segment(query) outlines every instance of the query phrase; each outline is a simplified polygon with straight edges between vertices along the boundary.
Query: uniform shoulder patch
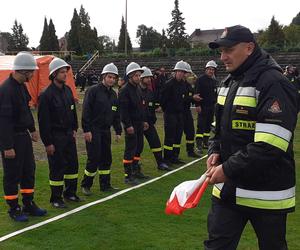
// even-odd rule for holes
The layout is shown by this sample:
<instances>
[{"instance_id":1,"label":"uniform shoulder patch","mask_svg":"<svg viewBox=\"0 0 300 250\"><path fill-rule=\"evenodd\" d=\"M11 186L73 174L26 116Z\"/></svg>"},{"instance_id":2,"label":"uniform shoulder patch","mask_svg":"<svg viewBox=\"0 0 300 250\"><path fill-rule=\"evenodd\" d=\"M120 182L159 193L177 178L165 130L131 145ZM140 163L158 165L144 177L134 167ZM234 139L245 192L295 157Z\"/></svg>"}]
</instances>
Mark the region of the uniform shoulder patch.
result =
<instances>
[{"instance_id":1,"label":"uniform shoulder patch","mask_svg":"<svg viewBox=\"0 0 300 250\"><path fill-rule=\"evenodd\" d=\"M282 110L281 105L279 101L280 100L274 100L271 104L269 108L268 106L268 111L274 114L282 113Z\"/></svg>"}]
</instances>

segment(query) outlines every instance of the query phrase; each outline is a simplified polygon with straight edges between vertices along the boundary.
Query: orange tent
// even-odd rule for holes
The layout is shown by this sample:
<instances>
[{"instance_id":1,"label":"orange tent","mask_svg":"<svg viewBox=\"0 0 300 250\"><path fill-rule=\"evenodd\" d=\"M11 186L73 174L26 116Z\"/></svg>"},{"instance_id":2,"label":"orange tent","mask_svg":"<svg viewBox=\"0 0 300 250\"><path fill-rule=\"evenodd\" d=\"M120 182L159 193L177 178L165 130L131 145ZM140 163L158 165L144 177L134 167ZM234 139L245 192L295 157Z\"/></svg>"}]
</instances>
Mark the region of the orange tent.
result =
<instances>
[{"instance_id":1,"label":"orange tent","mask_svg":"<svg viewBox=\"0 0 300 250\"><path fill-rule=\"evenodd\" d=\"M28 90L30 94L32 99L30 105L33 106L37 106L38 97L41 91L47 87L50 83L49 77L49 63L53 60L54 56L35 56L37 63L39 69L35 71L33 78L26 84ZM12 71L12 67L15 56L0 56L0 86L3 82L9 75ZM78 96L75 85L75 81L74 81L72 69L70 69L68 73L67 80L67 85L71 88L74 97L77 102L78 100Z\"/></svg>"}]
</instances>

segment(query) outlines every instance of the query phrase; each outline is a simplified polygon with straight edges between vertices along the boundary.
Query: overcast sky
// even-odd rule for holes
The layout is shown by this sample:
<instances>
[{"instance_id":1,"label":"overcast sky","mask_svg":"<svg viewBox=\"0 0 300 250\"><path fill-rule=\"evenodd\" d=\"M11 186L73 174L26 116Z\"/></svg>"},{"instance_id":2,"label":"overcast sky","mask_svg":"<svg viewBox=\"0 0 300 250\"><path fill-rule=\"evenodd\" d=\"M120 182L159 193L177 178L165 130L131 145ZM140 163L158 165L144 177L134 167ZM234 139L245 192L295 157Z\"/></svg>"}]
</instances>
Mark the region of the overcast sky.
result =
<instances>
[{"instance_id":1,"label":"overcast sky","mask_svg":"<svg viewBox=\"0 0 300 250\"><path fill-rule=\"evenodd\" d=\"M39 45L39 41L42 33L44 17L51 18L53 20L58 38L62 37L70 28L70 23L75 7L79 11L81 3L89 14L91 21L91 26L97 28L99 35L107 35L114 39L118 42L119 33L121 22L121 18L125 13L125 0L73 0L69 1L65 0L52 0L46 1L24 0L1 0L0 25L0 32L10 31L10 33L15 19L22 23L25 33L29 36L29 46L35 47ZM189 35L197 28L203 29L222 28L236 24L240 24L248 27L254 32L259 29L263 29L268 26L273 15L283 25L289 25L292 19L300 10L300 0L279 1L255 0L249 1L219 0L210 1L196 0L179 0L179 7L185 19L186 25L186 30ZM171 12L174 7L174 0L128 0L128 30L134 46L138 46L136 36L137 26L141 24L148 26L153 26L159 33L163 28L167 28L168 24L171 20Z\"/></svg>"}]
</instances>

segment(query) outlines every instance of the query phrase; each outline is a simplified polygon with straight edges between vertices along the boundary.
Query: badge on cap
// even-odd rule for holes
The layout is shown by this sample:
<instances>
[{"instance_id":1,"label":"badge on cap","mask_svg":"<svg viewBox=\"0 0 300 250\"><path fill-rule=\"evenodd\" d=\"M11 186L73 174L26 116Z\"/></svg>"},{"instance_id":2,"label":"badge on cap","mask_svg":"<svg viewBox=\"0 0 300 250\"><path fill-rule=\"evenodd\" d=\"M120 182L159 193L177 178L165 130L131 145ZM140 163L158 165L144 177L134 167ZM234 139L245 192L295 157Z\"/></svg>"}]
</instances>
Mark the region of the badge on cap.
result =
<instances>
[{"instance_id":1,"label":"badge on cap","mask_svg":"<svg viewBox=\"0 0 300 250\"><path fill-rule=\"evenodd\" d=\"M227 28L226 27L222 34L220 38L225 38L227 36L228 32Z\"/></svg>"},{"instance_id":2,"label":"badge on cap","mask_svg":"<svg viewBox=\"0 0 300 250\"><path fill-rule=\"evenodd\" d=\"M280 104L278 100L275 100L270 107L269 109L268 107L268 111L272 113L277 114L282 112L282 110L280 106Z\"/></svg>"}]
</instances>

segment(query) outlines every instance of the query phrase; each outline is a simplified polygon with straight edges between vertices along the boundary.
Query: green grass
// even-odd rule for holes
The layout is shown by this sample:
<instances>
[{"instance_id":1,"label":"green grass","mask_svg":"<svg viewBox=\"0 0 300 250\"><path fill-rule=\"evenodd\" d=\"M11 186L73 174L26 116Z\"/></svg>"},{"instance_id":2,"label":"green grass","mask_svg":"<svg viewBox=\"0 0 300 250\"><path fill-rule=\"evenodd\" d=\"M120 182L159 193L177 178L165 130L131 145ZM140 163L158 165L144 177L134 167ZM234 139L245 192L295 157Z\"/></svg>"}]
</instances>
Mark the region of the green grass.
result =
<instances>
[{"instance_id":1,"label":"green grass","mask_svg":"<svg viewBox=\"0 0 300 250\"><path fill-rule=\"evenodd\" d=\"M203 249L203 241L207 236L206 219L210 205L210 190L207 191L199 207L185 212L183 216L168 216L164 214L165 203L174 187L183 181L198 178L205 168L205 162L203 161L139 189L129 192L111 200L94 206L55 222L46 225L42 227L25 233L0 243L0 249L99 249ZM36 182L36 200L38 204L48 210L48 216L44 218L31 218L29 223L15 223L7 215L7 208L3 199L1 199L0 212L0 232L1 236L54 216L64 211L51 208L49 201L48 168L47 161L37 161ZM112 184L122 189L127 187L123 182L123 168L121 161L123 156L124 140L119 143L113 142ZM300 249L300 228L299 224L300 214L298 210L288 216L287 237L290 250ZM142 159L145 173L154 177L164 174L156 170L154 159L145 140L145 147ZM256 238L252 228L248 225L244 232L238 250L253 250L258 249ZM82 135L78 134L78 147L80 166L79 179L81 181L86 158ZM96 179L92 190L94 195L85 199L80 205L105 197L99 190L98 180ZM296 165L300 164L300 127L298 123L295 139L295 149ZM40 143L34 147L39 159L44 159L44 149ZM163 138L161 114L159 114L158 131ZM187 161L193 160L186 157L184 142L182 144L182 158ZM75 205L70 204L69 209L75 208ZM2 169L0 169L1 181L2 185ZM296 180L300 180L299 172ZM2 189L0 195L3 196ZM78 194L82 196L80 190Z\"/></svg>"}]
</instances>

